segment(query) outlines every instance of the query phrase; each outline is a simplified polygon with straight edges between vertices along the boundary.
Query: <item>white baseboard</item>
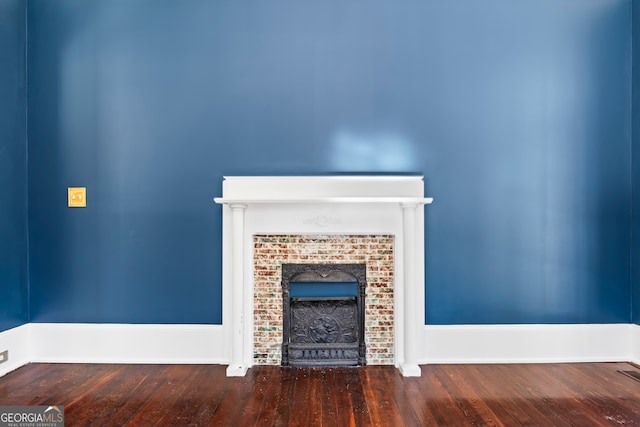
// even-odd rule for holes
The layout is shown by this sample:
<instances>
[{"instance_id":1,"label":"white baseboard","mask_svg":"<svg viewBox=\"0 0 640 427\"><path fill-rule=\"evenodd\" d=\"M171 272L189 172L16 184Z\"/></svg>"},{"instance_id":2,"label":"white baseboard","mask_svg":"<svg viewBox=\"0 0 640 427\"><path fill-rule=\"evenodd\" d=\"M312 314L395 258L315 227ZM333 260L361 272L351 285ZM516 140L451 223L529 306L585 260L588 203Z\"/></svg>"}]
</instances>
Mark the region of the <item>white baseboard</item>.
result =
<instances>
[{"instance_id":1,"label":"white baseboard","mask_svg":"<svg viewBox=\"0 0 640 427\"><path fill-rule=\"evenodd\" d=\"M640 325L635 325L630 325L631 332L630 333L631 339L630 337L631 345L631 356L630 361L636 364L640 364Z\"/></svg>"},{"instance_id":2,"label":"white baseboard","mask_svg":"<svg viewBox=\"0 0 640 427\"><path fill-rule=\"evenodd\" d=\"M537 363L631 361L633 355L632 348L632 334L637 325L623 324L533 325L520 324L516 325L452 325L443 326L429 325L425 326L418 361L422 364L447 363ZM640 337L640 332L635 333Z\"/></svg>"},{"instance_id":3,"label":"white baseboard","mask_svg":"<svg viewBox=\"0 0 640 427\"><path fill-rule=\"evenodd\" d=\"M0 364L0 376L31 362L88 363L214 364L229 364L231 351L226 344L225 331L222 325L194 325L70 324L30 323L0 333L0 351L9 350L9 361ZM422 330L422 338L418 346L418 364L448 363L521 363L604 362L627 361L640 363L640 325L624 324L556 325L426 325Z\"/></svg>"},{"instance_id":4,"label":"white baseboard","mask_svg":"<svg viewBox=\"0 0 640 427\"><path fill-rule=\"evenodd\" d=\"M26 324L1 332L0 333L0 352L3 351L8 350L8 360L5 362L0 364L0 377L30 362L29 334L30 324Z\"/></svg>"},{"instance_id":5,"label":"white baseboard","mask_svg":"<svg viewBox=\"0 0 640 427\"><path fill-rule=\"evenodd\" d=\"M228 363L230 353L224 344L223 326L219 325L180 325L136 324L63 324L31 323L31 350L30 361L36 362L103 363L198 364L219 364Z\"/></svg>"}]
</instances>

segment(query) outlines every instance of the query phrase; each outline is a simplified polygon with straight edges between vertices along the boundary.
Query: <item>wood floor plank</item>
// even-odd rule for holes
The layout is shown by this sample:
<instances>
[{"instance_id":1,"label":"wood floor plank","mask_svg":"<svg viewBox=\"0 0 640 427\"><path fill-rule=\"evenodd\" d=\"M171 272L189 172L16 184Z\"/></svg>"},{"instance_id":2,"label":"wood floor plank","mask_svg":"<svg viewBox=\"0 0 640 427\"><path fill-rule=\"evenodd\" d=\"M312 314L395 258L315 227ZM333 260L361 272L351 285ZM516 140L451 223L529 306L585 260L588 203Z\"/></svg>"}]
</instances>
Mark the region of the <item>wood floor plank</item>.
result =
<instances>
[{"instance_id":1,"label":"wood floor plank","mask_svg":"<svg viewBox=\"0 0 640 427\"><path fill-rule=\"evenodd\" d=\"M346 372L340 369L330 368L328 374L326 383L324 385L327 392L331 394L332 404L336 409L336 425L345 426L355 426L355 421L354 410L351 396L351 392L353 388L352 379L356 377L356 371L352 369ZM351 375L347 375L350 371ZM330 425L328 421L326 424Z\"/></svg>"},{"instance_id":2,"label":"wood floor plank","mask_svg":"<svg viewBox=\"0 0 640 427\"><path fill-rule=\"evenodd\" d=\"M394 395L394 399L400 404L400 402L407 407L411 414L407 416L406 425L416 425L420 426L425 425L433 426L437 425L437 421L434 415L429 408L427 404L427 397L425 397L424 392L417 381L409 381L405 384L399 376L394 375L394 372L390 372L389 375L394 380L396 390L402 390L402 394L398 394Z\"/></svg>"},{"instance_id":3,"label":"wood floor plank","mask_svg":"<svg viewBox=\"0 0 640 427\"><path fill-rule=\"evenodd\" d=\"M224 371L207 369L204 365L191 367L197 370L197 374L193 375L193 379L187 387L181 398L176 401L171 409L163 420L169 425L202 425L206 422L216 418L215 415L221 404L227 398L234 398L229 393L228 388L230 383L226 379ZM172 414L173 418L167 416Z\"/></svg>"},{"instance_id":4,"label":"wood floor plank","mask_svg":"<svg viewBox=\"0 0 640 427\"><path fill-rule=\"evenodd\" d=\"M435 420L436 425L444 425L452 419L465 420L464 414L455 402L455 397L448 392L446 384L441 381L437 374L440 367L436 365L432 365L423 367L421 381L420 382L423 389L425 404Z\"/></svg>"},{"instance_id":5,"label":"wood floor plank","mask_svg":"<svg viewBox=\"0 0 640 427\"><path fill-rule=\"evenodd\" d=\"M491 381L486 381L486 378L499 378L499 374L495 373L495 365L477 365L477 369L467 373L466 379L470 386L479 393L498 419L499 419L506 425L529 426L538 426L546 417L532 405L528 400L518 397L515 391L507 386L495 387L496 383Z\"/></svg>"},{"instance_id":6,"label":"wood floor plank","mask_svg":"<svg viewBox=\"0 0 640 427\"><path fill-rule=\"evenodd\" d=\"M442 384L447 384L447 390L455 396L454 400L456 404L461 410L465 417L465 422L474 425L503 427L504 425L478 396L475 390L468 384L464 370L458 365L452 365L445 368L441 367L436 370L436 374Z\"/></svg>"},{"instance_id":7,"label":"wood floor plank","mask_svg":"<svg viewBox=\"0 0 640 427\"><path fill-rule=\"evenodd\" d=\"M543 414L545 421L560 426L582 426L599 425L596 421L592 419L588 412L588 408L581 408L579 400L582 394L579 390L573 393L565 391L565 385L559 381L553 371L556 368L552 365L546 367L539 365L532 365L513 372L502 366L500 368L502 372L510 372L511 377L519 379L514 390L521 390L524 397L535 407L537 411Z\"/></svg>"},{"instance_id":8,"label":"wood floor plank","mask_svg":"<svg viewBox=\"0 0 640 427\"><path fill-rule=\"evenodd\" d=\"M215 394L215 400L205 407L199 416L209 415L210 425L241 425L243 418L245 409L253 392L253 387L255 380L255 371L250 370L246 377L221 378L213 385L215 392L219 387L221 392ZM224 367L219 370L222 377L225 377Z\"/></svg>"},{"instance_id":9,"label":"wood floor plank","mask_svg":"<svg viewBox=\"0 0 640 427\"><path fill-rule=\"evenodd\" d=\"M553 375L561 382L566 391L573 392L580 387L584 390L580 399L580 407L586 406L591 410L587 411L591 418L599 421L602 418L615 421L621 424L628 424L634 419L640 416L640 405L633 407L626 405L623 400L624 396L617 392L617 385L621 385L622 375L616 375L617 371L609 370L611 366L597 365L592 366L588 369L583 365L568 365L566 369L554 369Z\"/></svg>"},{"instance_id":10,"label":"wood floor plank","mask_svg":"<svg viewBox=\"0 0 640 427\"><path fill-rule=\"evenodd\" d=\"M291 404L295 390L296 382L292 375L287 372L290 368L281 367L278 372L278 376L281 389L281 393L277 393L277 405L274 412L274 426L279 427L290 425L291 421ZM264 374L269 375L270 368L267 368Z\"/></svg>"},{"instance_id":11,"label":"wood floor plank","mask_svg":"<svg viewBox=\"0 0 640 427\"><path fill-rule=\"evenodd\" d=\"M424 365L421 377L405 378L392 366L371 366L356 368L292 368L261 366L250 369L245 377L227 378L224 365L155 365L33 364L25 366L0 378L0 405L64 405L66 424L76 426L141 426L169 425L192 426L442 426L611 426L640 424L640 382L619 373L620 369L640 372L639 367L624 363L581 363L577 364L483 365Z\"/></svg>"},{"instance_id":12,"label":"wood floor plank","mask_svg":"<svg viewBox=\"0 0 640 427\"><path fill-rule=\"evenodd\" d=\"M372 422L377 425L401 425L405 423L413 424L414 419L408 405L409 402L402 398L398 399L404 395L402 386L392 379L402 378L394 374L396 372L382 366L373 366L368 369L361 371L364 377L363 388L368 394L367 403L368 401Z\"/></svg>"}]
</instances>

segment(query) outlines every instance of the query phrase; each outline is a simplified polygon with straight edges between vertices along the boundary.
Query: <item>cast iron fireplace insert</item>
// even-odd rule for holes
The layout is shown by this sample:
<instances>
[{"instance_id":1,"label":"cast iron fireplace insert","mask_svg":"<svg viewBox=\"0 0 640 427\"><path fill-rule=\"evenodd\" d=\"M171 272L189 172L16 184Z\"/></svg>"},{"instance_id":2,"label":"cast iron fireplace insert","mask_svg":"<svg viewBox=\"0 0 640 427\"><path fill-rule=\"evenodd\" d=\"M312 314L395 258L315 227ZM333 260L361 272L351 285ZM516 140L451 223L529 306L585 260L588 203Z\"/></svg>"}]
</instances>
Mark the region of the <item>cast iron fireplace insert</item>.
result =
<instances>
[{"instance_id":1,"label":"cast iron fireplace insert","mask_svg":"<svg viewBox=\"0 0 640 427\"><path fill-rule=\"evenodd\" d=\"M282 264L283 324L282 366L366 366L366 348L364 336L364 319L366 280L366 264ZM324 296L291 296L292 286L307 283L324 285ZM353 284L354 292L336 292L346 288L340 284Z\"/></svg>"}]
</instances>

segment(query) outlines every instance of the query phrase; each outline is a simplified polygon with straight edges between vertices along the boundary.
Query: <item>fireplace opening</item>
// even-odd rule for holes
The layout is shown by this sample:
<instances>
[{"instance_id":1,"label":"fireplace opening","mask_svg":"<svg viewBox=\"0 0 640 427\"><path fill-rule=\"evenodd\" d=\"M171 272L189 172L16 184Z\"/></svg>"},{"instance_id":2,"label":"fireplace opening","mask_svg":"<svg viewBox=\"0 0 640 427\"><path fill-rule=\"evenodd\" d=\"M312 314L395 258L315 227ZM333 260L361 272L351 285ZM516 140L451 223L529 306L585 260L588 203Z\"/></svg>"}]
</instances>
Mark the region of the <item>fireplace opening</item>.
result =
<instances>
[{"instance_id":1,"label":"fireplace opening","mask_svg":"<svg viewBox=\"0 0 640 427\"><path fill-rule=\"evenodd\" d=\"M282 264L283 326L282 366L366 366L366 348L364 336L364 311L366 284L366 264Z\"/></svg>"}]
</instances>

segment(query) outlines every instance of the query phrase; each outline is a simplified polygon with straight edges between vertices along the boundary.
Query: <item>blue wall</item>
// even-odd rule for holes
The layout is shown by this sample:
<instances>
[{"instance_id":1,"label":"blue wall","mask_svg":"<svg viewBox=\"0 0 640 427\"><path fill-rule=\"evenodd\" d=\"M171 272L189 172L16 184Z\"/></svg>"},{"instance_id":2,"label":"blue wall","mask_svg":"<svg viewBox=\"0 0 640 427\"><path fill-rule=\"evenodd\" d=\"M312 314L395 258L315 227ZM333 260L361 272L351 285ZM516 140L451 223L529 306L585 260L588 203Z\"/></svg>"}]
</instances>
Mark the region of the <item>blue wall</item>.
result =
<instances>
[{"instance_id":1,"label":"blue wall","mask_svg":"<svg viewBox=\"0 0 640 427\"><path fill-rule=\"evenodd\" d=\"M427 208L427 323L574 323L629 322L631 30L631 0L544 0L528 2L501 0L343 2L162 0L29 1L29 151L32 321L41 322L219 323L221 319L221 209L211 199L221 194L222 175L354 173L423 173L434 204ZM88 208L66 209L66 186L88 186Z\"/></svg>"},{"instance_id":2,"label":"blue wall","mask_svg":"<svg viewBox=\"0 0 640 427\"><path fill-rule=\"evenodd\" d=\"M632 248L631 253L631 306L633 323L640 324L640 5L636 0L633 4L633 33L632 42L633 70L632 93L632 133L633 137L632 142L632 214L631 237Z\"/></svg>"},{"instance_id":3,"label":"blue wall","mask_svg":"<svg viewBox=\"0 0 640 427\"><path fill-rule=\"evenodd\" d=\"M0 332L27 322L28 318L27 231L27 171L25 121L25 89L25 45L26 41L25 4L24 0L2 0L0 4Z\"/></svg>"}]
</instances>

